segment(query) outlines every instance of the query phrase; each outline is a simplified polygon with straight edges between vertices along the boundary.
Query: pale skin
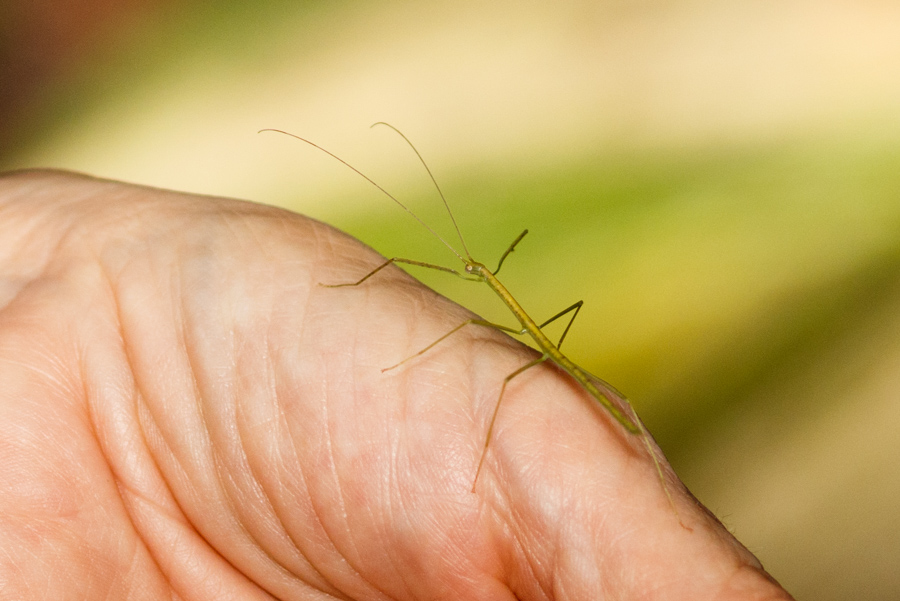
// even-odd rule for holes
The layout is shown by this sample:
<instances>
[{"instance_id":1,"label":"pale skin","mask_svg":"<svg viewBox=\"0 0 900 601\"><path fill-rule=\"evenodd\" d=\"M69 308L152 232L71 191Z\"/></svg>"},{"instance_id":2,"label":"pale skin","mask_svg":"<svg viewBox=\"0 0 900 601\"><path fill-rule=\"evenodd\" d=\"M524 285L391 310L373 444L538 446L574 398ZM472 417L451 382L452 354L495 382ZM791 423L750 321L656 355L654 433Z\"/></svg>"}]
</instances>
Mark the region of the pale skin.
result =
<instances>
[{"instance_id":1,"label":"pale skin","mask_svg":"<svg viewBox=\"0 0 900 601\"><path fill-rule=\"evenodd\" d=\"M317 284L356 279L383 260L361 243L317 221L260 205L179 194L59 173L35 172L0 176L0 591L5 599L465 599L664 599L769 600L790 598L747 551L667 473L677 518L641 438L628 433L569 377L548 363L528 370L509 384L476 490L471 485L502 378L536 357L534 352L491 328L467 327L413 361L387 373L380 372L472 316L391 265L364 286L334 289Z\"/></svg>"}]
</instances>

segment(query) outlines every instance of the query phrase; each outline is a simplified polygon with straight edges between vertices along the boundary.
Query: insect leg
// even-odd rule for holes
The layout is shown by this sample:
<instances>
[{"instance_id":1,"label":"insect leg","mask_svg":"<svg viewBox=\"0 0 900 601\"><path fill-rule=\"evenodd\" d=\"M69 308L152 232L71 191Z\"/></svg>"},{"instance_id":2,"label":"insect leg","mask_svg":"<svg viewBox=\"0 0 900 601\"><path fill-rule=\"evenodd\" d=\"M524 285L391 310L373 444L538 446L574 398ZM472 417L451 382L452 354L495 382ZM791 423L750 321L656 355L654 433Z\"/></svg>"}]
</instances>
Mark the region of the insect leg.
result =
<instances>
[{"instance_id":1,"label":"insect leg","mask_svg":"<svg viewBox=\"0 0 900 601\"><path fill-rule=\"evenodd\" d=\"M540 357L519 368L510 374L504 379L489 425L482 454L477 467L475 478L473 482L472 492L474 493L478 478L484 462L492 435L493 430L505 389L509 382L514 378L530 368L540 364L550 358L546 353Z\"/></svg>"},{"instance_id":2,"label":"insect leg","mask_svg":"<svg viewBox=\"0 0 900 601\"><path fill-rule=\"evenodd\" d=\"M497 267L493 273L496 276L502 266L504 261L510 253L514 251L515 248L522 239L528 234L528 230L526 229L516 238L503 254L500 259Z\"/></svg>"},{"instance_id":3,"label":"insect leg","mask_svg":"<svg viewBox=\"0 0 900 601\"><path fill-rule=\"evenodd\" d=\"M463 274L450 268L442 266L398 257L394 257L384 262L356 282L337 284L319 284L320 286L331 288L356 286L361 284L392 263L401 263L438 270L454 274L465 279L469 279Z\"/></svg>"},{"instance_id":4,"label":"insect leg","mask_svg":"<svg viewBox=\"0 0 900 601\"><path fill-rule=\"evenodd\" d=\"M522 334L522 331L516 329L486 321L486 320L473 318L465 321L454 328L418 352L408 357L396 364L380 371L385 372L396 368L410 360L415 358L423 354L467 325L478 325L488 327L515 334Z\"/></svg>"},{"instance_id":5,"label":"insect leg","mask_svg":"<svg viewBox=\"0 0 900 601\"><path fill-rule=\"evenodd\" d=\"M560 347L578 313L583 305L583 300L580 300L549 319L538 326L542 328L559 318L574 310L575 312L572 316L557 344L557 349Z\"/></svg>"}]
</instances>

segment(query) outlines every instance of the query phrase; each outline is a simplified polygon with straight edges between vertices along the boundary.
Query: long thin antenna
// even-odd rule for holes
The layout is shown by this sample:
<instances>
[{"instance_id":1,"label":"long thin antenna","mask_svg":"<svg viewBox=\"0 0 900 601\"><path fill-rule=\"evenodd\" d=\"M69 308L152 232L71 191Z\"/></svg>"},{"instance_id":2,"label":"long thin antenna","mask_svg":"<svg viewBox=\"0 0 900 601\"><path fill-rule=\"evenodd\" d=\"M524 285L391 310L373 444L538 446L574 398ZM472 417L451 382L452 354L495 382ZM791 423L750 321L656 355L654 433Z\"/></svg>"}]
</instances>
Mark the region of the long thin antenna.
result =
<instances>
[{"instance_id":1,"label":"long thin antenna","mask_svg":"<svg viewBox=\"0 0 900 601\"><path fill-rule=\"evenodd\" d=\"M396 127L386 122L376 122L371 127L378 125L383 125L389 127L402 137L414 151L430 177L448 213L464 250L469 259L472 259L455 218L443 193L429 167L420 153L411 141Z\"/></svg>"},{"instance_id":2,"label":"long thin antenna","mask_svg":"<svg viewBox=\"0 0 900 601\"><path fill-rule=\"evenodd\" d=\"M311 141L286 131L272 128L264 128L257 133L274 132L283 134L289 136L306 143L329 155L346 166L366 180L374 186L398 205L409 214L457 256L462 262L467 261L441 236L414 213L404 204L369 177L349 163L335 154Z\"/></svg>"}]
</instances>

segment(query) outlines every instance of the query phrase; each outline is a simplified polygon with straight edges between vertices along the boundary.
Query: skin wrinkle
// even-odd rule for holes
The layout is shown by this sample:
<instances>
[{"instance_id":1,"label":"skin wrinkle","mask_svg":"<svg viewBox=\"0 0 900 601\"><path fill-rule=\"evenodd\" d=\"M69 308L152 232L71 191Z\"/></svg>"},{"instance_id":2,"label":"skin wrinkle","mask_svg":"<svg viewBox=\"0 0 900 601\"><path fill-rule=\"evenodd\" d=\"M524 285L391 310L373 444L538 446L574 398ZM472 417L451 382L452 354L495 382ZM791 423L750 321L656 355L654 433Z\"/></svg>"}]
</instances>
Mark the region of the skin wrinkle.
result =
<instances>
[{"instance_id":1,"label":"skin wrinkle","mask_svg":"<svg viewBox=\"0 0 900 601\"><path fill-rule=\"evenodd\" d=\"M347 564L354 570L356 575L372 589L374 590L386 600L396 598L392 595L387 593L383 586L374 582L370 579L363 576L361 568L356 565L343 553ZM358 549L356 541L352 533L352 529L348 528L349 538L355 557L362 557ZM373 523L378 521L375 514L367 504L366 510L372 519ZM404 588L409 589L406 581L401 574L401 578ZM349 522L349 517L345 510L342 514L346 522ZM389 556L394 564L395 556ZM341 498L344 498L343 488L341 490ZM342 503L342 510L346 506Z\"/></svg>"},{"instance_id":2,"label":"skin wrinkle","mask_svg":"<svg viewBox=\"0 0 900 601\"><path fill-rule=\"evenodd\" d=\"M547 588L552 586L552 580L545 585L543 579L539 578L543 571L533 553L529 553L524 550L529 547L522 541L521 530L517 530L515 535L518 547L529 568L529 572L544 598L548 600L555 598Z\"/></svg>"},{"instance_id":3,"label":"skin wrinkle","mask_svg":"<svg viewBox=\"0 0 900 601\"><path fill-rule=\"evenodd\" d=\"M236 518L235 523L240 533L251 543L253 548L282 576L290 576L290 571L268 551L258 538L247 527L240 515L244 512L237 510L243 503L237 500L226 486L225 494L228 504ZM236 399L235 420L235 429L238 447L241 451L241 459L255 486L253 491L259 493L256 498L264 501L268 513L273 513L271 501L265 489L259 481L256 470L248 459L245 451L240 427L237 421L237 401ZM261 589L273 594L265 585L258 584ZM236 490L241 487L231 478L232 485Z\"/></svg>"},{"instance_id":4,"label":"skin wrinkle","mask_svg":"<svg viewBox=\"0 0 900 601\"><path fill-rule=\"evenodd\" d=\"M129 560L127 567L123 570L117 570L116 578L112 580L106 588L104 598L109 599L119 599L123 592L126 599L132 588L133 579L126 577L134 572L138 564L138 549L140 546L139 542L130 546ZM117 588L125 587L124 591L117 590ZM90 598L96 598L93 594Z\"/></svg>"},{"instance_id":5,"label":"skin wrinkle","mask_svg":"<svg viewBox=\"0 0 900 601\"><path fill-rule=\"evenodd\" d=\"M89 401L90 396L87 387L88 379L82 375L82 395L85 402L86 420L99 454L104 456L103 446L100 442L100 437L96 427L97 421L92 415L92 405ZM116 487L117 491L121 490L119 486L120 482L113 470L109 461L106 461L105 467L109 474L110 478ZM107 587L105 593L105 598L109 598L113 591L116 580L129 582L128 578L122 578L121 574L117 574L117 578L112 580ZM135 548L138 545L132 545L129 560L129 568L125 570L127 573L133 570L136 560L137 552ZM78 369L81 374L87 373L87 369L83 362L84 354L84 349L80 349L78 356ZM129 515L124 501L120 494L119 499L121 503L119 507L125 515ZM134 523L129 524L134 528ZM110 568L113 566L103 566ZM96 570L89 570L93 572Z\"/></svg>"},{"instance_id":6,"label":"skin wrinkle","mask_svg":"<svg viewBox=\"0 0 900 601\"><path fill-rule=\"evenodd\" d=\"M209 461L214 467L216 496L229 509L228 513L233 523L239 530L244 530L237 518L233 499L229 493L225 481L228 471L223 465L222 458L223 454L210 429L210 421L206 413L205 400L215 395L204 394L204 387L198 377L198 367L192 357L200 355L197 345L193 344L193 339L187 329L179 328L180 342L185 350L184 355L189 373L193 391L194 404L199 415L199 422L203 427L204 440ZM184 305L179 302L180 314L189 314ZM178 286L178 294L173 294L174 298L181 299L185 297L180 293L181 286ZM179 270L181 277L177 279L179 283L183 281L183 272ZM221 551L215 550L221 555ZM230 441L226 440L225 445Z\"/></svg>"},{"instance_id":7,"label":"skin wrinkle","mask_svg":"<svg viewBox=\"0 0 900 601\"><path fill-rule=\"evenodd\" d=\"M414 593L415 589L410 581L411 576L407 577L402 568L402 564L406 559L402 560L398 555L388 554L389 560L395 575L399 580L401 584L401 594L408 598L417 598ZM391 598L395 598L397 596L391 596Z\"/></svg>"},{"instance_id":8,"label":"skin wrinkle","mask_svg":"<svg viewBox=\"0 0 900 601\"><path fill-rule=\"evenodd\" d=\"M20 298L25 289L47 279L48 277L47 270L54 257L58 255L59 249L62 245L61 239L47 251L45 259L42 264L34 266L33 273L28 273L29 270L24 270L25 273L18 274L15 278L16 282L22 282L18 285L15 285L11 295L3 304L3 311L11 304ZM42 224L36 223L30 229L28 233L22 236L23 240L25 235L30 235L32 231L37 231ZM24 255L32 257L34 253L25 252ZM4 281L8 283L9 279L4 276ZM19 252L22 252L21 245L18 245ZM8 229L4 228L4 237Z\"/></svg>"},{"instance_id":9,"label":"skin wrinkle","mask_svg":"<svg viewBox=\"0 0 900 601\"><path fill-rule=\"evenodd\" d=\"M329 415L327 399L325 399L324 407L325 409L325 420L327 432L326 442L334 471L332 472L338 492L337 496L340 507L340 512L345 524L349 523L349 519L346 502L346 495L341 484L339 475L337 473L337 460L334 451L333 441L335 437L332 424ZM347 537L354 557L359 558L363 556L359 551L354 537L351 535ZM346 554L343 554L346 562L362 580L368 582L362 576L358 566L353 563ZM358 340L354 338L349 350L349 354L354 357L358 355ZM370 583L369 584L387 598L387 596L384 591ZM369 290L365 292L368 301ZM348 534L352 530L348 528Z\"/></svg>"},{"instance_id":10,"label":"skin wrinkle","mask_svg":"<svg viewBox=\"0 0 900 601\"><path fill-rule=\"evenodd\" d=\"M285 522L280 513L278 506L271 501L273 497L266 486L261 483L261 488L270 500L270 505L273 515L281 526L282 532L290 542L296 552L295 557L301 561L319 577L324 584L330 586L331 591L308 582L303 583L309 588L327 595L341 595L337 588L314 563L309 555L304 553L300 543L285 526ZM268 379L271 384L270 389L277 408L276 420L284 426L283 431L289 431L287 420L282 405L279 401L279 397L274 379L274 373L271 369L271 362L267 362L270 377ZM296 458L298 455L291 436L287 436L291 451L290 456ZM274 436L273 438L280 446L281 436ZM277 457L282 457L283 453L276 450ZM281 490L288 490L282 485ZM280 484L281 480L275 480ZM285 567L285 571L291 572Z\"/></svg>"},{"instance_id":11,"label":"skin wrinkle","mask_svg":"<svg viewBox=\"0 0 900 601\"><path fill-rule=\"evenodd\" d=\"M299 472L301 478L304 482L304 491L306 489L309 506L313 509L312 518L314 518L319 529L331 545L331 548L343 564L345 561L324 525L320 515L316 509L308 483L308 479L302 468ZM325 591L329 594L332 594L340 598L349 600L350 598L345 595L334 579L330 577L309 558L309 563L316 573L320 574L323 580L332 587L333 591ZM304 553L304 557L308 557L309 553ZM299 545L297 549L302 549Z\"/></svg>"},{"instance_id":12,"label":"skin wrinkle","mask_svg":"<svg viewBox=\"0 0 900 601\"><path fill-rule=\"evenodd\" d=\"M277 569L285 569L263 547L260 542L244 525L238 507L244 504L231 493L232 489L238 490L242 487L230 476L229 443L236 443L245 467L252 473L252 469L243 450L244 446L240 440L240 432L235 422L234 432L238 439L234 440L226 436L223 442L226 446L223 450L217 442L218 438L212 435L210 428L211 423L206 415L204 399L215 398L219 399L219 408L226 399L212 390L208 395L204 393L204 379L197 376L206 372L193 361L192 357L201 355L201 345L196 344L189 330L181 330L182 340L195 393L196 403L200 417L200 422L204 425L206 438L210 443L210 458L215 467L218 496L224 503L232 525L237 532L227 531L221 534L228 538L238 533ZM211 545L224 560L235 567L235 571L240 572L228 555ZM237 357L234 347L234 332L230 329L231 357ZM186 307L182 304L182 313L190 314L190 311L184 311ZM235 413L237 399L232 397ZM263 590L267 590L264 586L257 584ZM175 298L184 298L179 293ZM227 486L226 481L231 482L231 487ZM183 282L183 276L177 280ZM233 232L233 228L229 226L229 230ZM217 413L222 414L221 408ZM195 323L192 319L188 323ZM251 565L255 562L251 559Z\"/></svg>"},{"instance_id":13,"label":"skin wrinkle","mask_svg":"<svg viewBox=\"0 0 900 601\"><path fill-rule=\"evenodd\" d=\"M286 529L267 487L258 478L258 473L253 463L247 460L246 464L267 504L268 510L280 525L279 531L286 540L290 541L296 552L294 556L302 561L319 576L325 584L330 585L332 590L327 590L307 582L300 582L304 587L328 595L340 595L339 590L324 575L321 571L312 564L308 557L305 557L296 541ZM286 575L293 575L292 571L259 544L256 538L241 523L241 527L247 535L256 545L259 551L263 553L279 571ZM237 398L235 415L237 432L243 446L239 416L241 404ZM272 396L278 403L273 379L270 378ZM284 411L280 409L278 415L284 420ZM266 365L270 366L271 375L271 361L265 360ZM296 451L292 454L296 457ZM245 460L248 455L244 454Z\"/></svg>"},{"instance_id":14,"label":"skin wrinkle","mask_svg":"<svg viewBox=\"0 0 900 601\"><path fill-rule=\"evenodd\" d=\"M340 483L340 478L337 472L337 463L332 442L334 438L329 418L328 401L327 396L323 399L322 408L326 434L324 438L330 467L329 474L332 478L337 492L335 501L338 506L345 525L349 522L345 499L345 495ZM336 551L341 562L351 570L359 582L376 591L384 597L389 598L386 594L364 578L358 568L340 548L320 514L321 510L314 500L311 504L324 533ZM352 537L348 537L351 548L358 558L360 554Z\"/></svg>"},{"instance_id":15,"label":"skin wrinkle","mask_svg":"<svg viewBox=\"0 0 900 601\"><path fill-rule=\"evenodd\" d=\"M146 442L148 428L152 429L157 432L156 438L165 446L165 450L169 455L173 454L171 448L160 433L154 417L147 403L142 401L145 397L138 388L137 400L138 404L137 417L140 431ZM185 526L193 528L185 510L175 494L170 491L170 498L179 511L178 522ZM162 481L168 484L165 473L158 461L156 455L150 449L150 445L147 441L148 456L154 464L157 473ZM187 480L185 471L178 461L177 466L183 479ZM169 515L173 518L177 518L166 510L162 515ZM161 507L157 502L149 502L152 506ZM145 495L137 495L137 499L144 499ZM169 491L174 490L169 485ZM130 486L125 488L130 491ZM140 417L146 415L145 419Z\"/></svg>"},{"instance_id":16,"label":"skin wrinkle","mask_svg":"<svg viewBox=\"0 0 900 601\"><path fill-rule=\"evenodd\" d=\"M562 528L557 531L553 546L553 551L550 556L548 571L552 574L549 581L549 587L552 592L551 599L570 599L565 593L565 579L560 572L563 567L570 571L574 567L571 561L563 561L566 554L565 543L563 539L566 529ZM570 576L567 572L566 576Z\"/></svg>"},{"instance_id":17,"label":"skin wrinkle","mask_svg":"<svg viewBox=\"0 0 900 601\"><path fill-rule=\"evenodd\" d=\"M191 350L185 333L184 328L177 328L176 334L181 348L185 350L179 354L184 361L190 381L192 394L190 395L192 404L196 410L198 418L197 422L202 428L200 432L202 440L191 446L188 459L201 459L205 457L210 464L215 466L217 463L212 443L210 439L210 434L203 408L202 394L196 378L196 371L191 359ZM219 469L213 469L219 490L222 491L221 477ZM191 483L192 496L197 496L198 491L192 482L192 478L187 477L184 481ZM185 323L179 319L175 319L175 323ZM160 428L160 432L164 440L164 431ZM186 474L190 473L182 467L182 472ZM176 462L182 464L180 460L176 458ZM174 308L176 303L172 303ZM204 492L201 496L206 496Z\"/></svg>"},{"instance_id":18,"label":"skin wrinkle","mask_svg":"<svg viewBox=\"0 0 900 601\"><path fill-rule=\"evenodd\" d=\"M511 543L503 549L503 555L498 559L502 574L492 575L492 579L499 583L502 588L514 597L518 598L514 591L518 569L519 559L525 556L521 543L521 539L516 533L511 520L509 511L505 510L501 512L497 502L485 496L481 501L481 507L479 511L479 520L494 524L492 529L494 536L502 540L505 534ZM529 569L534 577L532 568L529 564Z\"/></svg>"},{"instance_id":19,"label":"skin wrinkle","mask_svg":"<svg viewBox=\"0 0 900 601\"><path fill-rule=\"evenodd\" d=\"M445 386L431 384L430 368L416 369L416 375L419 380L423 379L423 373L426 377L423 385L430 389L432 394L437 393L444 395L456 396L453 389L449 389ZM453 551L453 566L460 566L460 551L457 540L448 531L447 535L441 535L441 544ZM433 527L436 533L441 533L441 524L434 515L426 515L429 526ZM464 501L454 501L450 504L454 511L466 509L469 504ZM414 372L410 370L403 374L402 382L408 386ZM458 525L464 527L468 521L465 517L461 516L455 521ZM405 417L409 422L410 418L408 403L404 403ZM444 484L445 480L436 478L435 481ZM431 470L436 474L441 474L442 470ZM412 465L416 462L411 460L408 465ZM442 560L447 561L447 557L443 555ZM468 377L463 379L468 381L472 379ZM413 445L406 445L411 449ZM466 491L466 496L470 495Z\"/></svg>"},{"instance_id":20,"label":"skin wrinkle","mask_svg":"<svg viewBox=\"0 0 900 601\"><path fill-rule=\"evenodd\" d=\"M398 486L393 486L389 487L387 498L389 499L387 506L389 517L388 523L401 523L405 522L404 516L408 516L412 513L407 511L403 493L398 481ZM405 575L401 565L401 559L398 554L387 554L396 576L400 579L405 594L410 598L415 598L414 589L408 577ZM404 402L401 412L406 420L409 414L407 413L408 403ZM395 475L398 471L395 461L391 461L390 472Z\"/></svg>"},{"instance_id":21,"label":"skin wrinkle","mask_svg":"<svg viewBox=\"0 0 900 601\"><path fill-rule=\"evenodd\" d=\"M266 263L277 261L278 257L273 255L269 249L270 246L262 236L258 229L251 226L260 218L257 214L251 215L243 214L240 222L245 231L249 233L258 253L266 259Z\"/></svg>"},{"instance_id":22,"label":"skin wrinkle","mask_svg":"<svg viewBox=\"0 0 900 601\"><path fill-rule=\"evenodd\" d=\"M359 567L354 564L345 553L340 554L344 561L360 579L386 599L394 599L382 587L375 584L362 576ZM340 484L339 476L334 471L335 479L339 492L338 497L342 514L345 523L349 521L345 500L345 494ZM336 468L337 464L332 443L334 436L329 425L328 432L326 439L332 464ZM357 339L354 338L351 344L346 345L348 348L347 352L352 358L358 355ZM352 535L348 538L355 557L362 557ZM370 289L362 290L365 303L369 302L375 291ZM329 424L327 398L323 404L325 415L325 423ZM404 586L409 590L406 580L402 579Z\"/></svg>"},{"instance_id":23,"label":"skin wrinkle","mask_svg":"<svg viewBox=\"0 0 900 601\"><path fill-rule=\"evenodd\" d=\"M118 478L116 478L116 485L119 490L125 511L131 516L132 512L129 508L136 504L140 504L147 505L155 509L155 514L165 517L182 527L189 525L183 514L179 515L175 515L164 506L158 503ZM148 557L155 567L159 574L166 574L162 566L157 560L153 552L147 545L139 529L135 527L137 538L140 542ZM131 499L126 501L126 496L131 497ZM133 519L131 523L134 528Z\"/></svg>"},{"instance_id":24,"label":"skin wrinkle","mask_svg":"<svg viewBox=\"0 0 900 601\"><path fill-rule=\"evenodd\" d=\"M452 587L453 583L460 580L470 586L476 582L475 575L469 575L475 566L471 560L469 549L482 547L484 532L469 527L479 521L479 513L473 505L474 500L467 488L468 482L447 471L447 467L458 463L459 450L454 440L451 452L458 457L452 457L440 452L447 460L434 466L429 470L436 487L429 490L427 497L441 501L441 508L445 511L423 513L417 516L418 532L432 532L438 541L434 548L434 553L439 555L440 565L447 566L447 572L450 578L445 578L446 586ZM484 573L485 569L482 565L480 570ZM460 498L459 487L463 492ZM442 517L444 513L448 514L446 518Z\"/></svg>"},{"instance_id":25,"label":"skin wrinkle","mask_svg":"<svg viewBox=\"0 0 900 601\"><path fill-rule=\"evenodd\" d=\"M120 480L117 480L120 491L123 487L126 492L130 492L133 498L125 504L129 514L133 516L131 508L137 505L146 504L157 510L153 514L153 521L157 521L159 517L170 520L175 525L174 530L179 532L187 529L192 530L192 526L186 516L183 509L178 501L174 496L170 497L172 502L178 510L178 515L173 514L166 508L145 495L141 494ZM137 536L146 551L147 555L159 574L168 579L167 571L160 562L154 552L155 545L148 547L141 530L136 528ZM161 471L152 453L148 453L156 468L159 477L164 479ZM172 598L183 599L184 597L178 594L174 584L172 584ZM142 514L147 513L143 509ZM142 521L147 520L146 516ZM140 428L143 433L144 428ZM134 523L132 516L132 524Z\"/></svg>"},{"instance_id":26,"label":"skin wrinkle","mask_svg":"<svg viewBox=\"0 0 900 601\"><path fill-rule=\"evenodd\" d=\"M536 562L535 553L525 553L524 549L535 549L536 545L522 536L523 529L517 527L519 523L528 521L527 517L516 511L508 521L516 525L512 530L518 546L528 566L534 581L538 583L548 582L546 586L539 584L542 593L546 599L558 599L556 587L559 576L558 571L561 567L560 554L564 553L560 540L565 533L564 529L557 531L556 541L552 546L551 559L548 565L542 565ZM560 502L560 509L555 513L562 514L570 513L571 508L568 503ZM546 579L539 577L543 574L551 574L550 578ZM615 546L615 539L610 539L611 546ZM599 558L601 562L606 555L601 554ZM620 532L619 537L624 538L625 534ZM579 504L576 498L575 505ZM541 541L542 545L546 541Z\"/></svg>"},{"instance_id":27,"label":"skin wrinkle","mask_svg":"<svg viewBox=\"0 0 900 601\"><path fill-rule=\"evenodd\" d=\"M60 256L60 250L66 241L66 231L73 227L71 222L67 225L55 227L49 223L54 219L59 219L56 214L28 218L24 224L19 219L13 228L4 228L4 239L8 236L10 230L19 233L19 240L37 240L43 238L32 233L39 232L45 229L58 229L62 230L51 245L44 245L38 248L46 248L42 260L29 269L24 270L23 278L32 283L48 277L47 270L56 257ZM19 208L20 204L28 201L17 199L17 203L7 203L3 205L3 210L13 210L13 207ZM31 252L26 252L21 256L32 257L40 255L31 248ZM22 244L15 244L20 253ZM22 231L22 226L28 227L26 231Z\"/></svg>"},{"instance_id":28,"label":"skin wrinkle","mask_svg":"<svg viewBox=\"0 0 900 601\"><path fill-rule=\"evenodd\" d=\"M310 478L305 469L306 464L302 462L298 462L299 469L297 473L302 483L309 506L312 511L311 517L314 519L318 529L330 544L332 549L342 563L346 563L345 559L340 552L335 542L328 531L321 516L314 499L313 492L310 486ZM350 599L342 594L341 588L332 578L326 575L325 571L317 567L310 558L310 564L317 573L321 574L324 581L334 588L335 594L345 599ZM285 421L292 447L296 451L297 447L295 443L296 436L291 429L290 424L286 414L284 414L283 403L279 403L282 413L285 417ZM284 397L282 395L277 395L278 400ZM298 545L298 549L303 550ZM308 556L308 552L303 555ZM318 466L315 462L313 465Z\"/></svg>"},{"instance_id":29,"label":"skin wrinkle","mask_svg":"<svg viewBox=\"0 0 900 601\"><path fill-rule=\"evenodd\" d=\"M125 513L130 516L132 526L142 547L159 574L165 574L163 568L152 551L147 545L143 535L134 523L134 517L129 509L131 503L124 500L123 490L137 500L156 508L158 514L167 515L174 521L186 522L186 517L177 500L170 494L170 499L180 511L180 516L171 515L167 508L151 499L122 479L120 475L116 475L115 462L108 460ZM114 321L123 360L128 367L128 373L132 374L136 373L133 367L132 358L128 351L121 313L122 305L118 298L112 278L103 261L98 257L98 262L102 279L107 284L106 288L113 308ZM141 424L139 407L143 398L133 375L130 379L133 387L132 394L128 397L132 400L130 416L134 419L136 431L142 438L143 448L153 465L157 477L163 480L163 473L154 455L150 450L145 431ZM98 432L96 418L91 420L93 431ZM93 412L93 403L87 403L89 411ZM100 445L101 454L106 445ZM85 399L92 398L86 394ZM172 598L176 598L173 590Z\"/></svg>"},{"instance_id":30,"label":"skin wrinkle","mask_svg":"<svg viewBox=\"0 0 900 601\"><path fill-rule=\"evenodd\" d=\"M133 378L138 406L143 407L144 411L137 411L138 424L144 424L138 428L144 437L146 447L149 451L148 455L156 467L157 472L162 481L167 483L167 487L171 491L175 490L166 476L150 446L147 442L147 428L152 427L157 433L156 439L165 446L163 451L175 462L175 466L180 474L179 478L183 482L191 482L188 471L183 467L182 462L167 441L162 429L158 425L158 419L154 414L150 403L140 401L149 398L141 390L140 378ZM192 530L196 527L189 518L182 504L175 494L171 494L171 499L181 514L181 518L176 522ZM130 346L128 342L131 338L125 334L125 329L121 328L123 349L129 365L134 365L132 354L128 352ZM149 555L160 569L160 573L167 574L155 557L152 551L148 550ZM122 324L121 315L122 302L116 302L118 323ZM192 381L194 385L195 399L198 398L196 394L196 383L191 369ZM132 368L131 373L136 374L141 372ZM176 317L174 323L182 323ZM197 457L196 453L191 453L190 457ZM146 418L151 419L150 423L146 423ZM174 594L178 594L173 584ZM160 506L154 502L151 506ZM140 415L147 415L143 420ZM168 515L169 512L165 512L161 515ZM210 545L210 550L216 551ZM223 556L222 561L227 561ZM197 491L193 491L194 497ZM143 498L142 494L137 498ZM217 551L217 555L222 556ZM178 595L180 599L183 595Z\"/></svg>"},{"instance_id":31,"label":"skin wrinkle","mask_svg":"<svg viewBox=\"0 0 900 601\"><path fill-rule=\"evenodd\" d=\"M549 599L546 591L538 579L538 574L528 554L523 546L522 538L515 528L508 521L504 521L507 530L510 534L512 538L512 543L510 552L513 557L510 560L512 564L507 570L507 578L503 585L517 600L519 598L514 589L521 587L526 589L525 578L519 578L520 566L521 561L523 558L528 569L528 574L536 585L537 590L542 594L544 599ZM512 574L508 574L511 570Z\"/></svg>"}]
</instances>

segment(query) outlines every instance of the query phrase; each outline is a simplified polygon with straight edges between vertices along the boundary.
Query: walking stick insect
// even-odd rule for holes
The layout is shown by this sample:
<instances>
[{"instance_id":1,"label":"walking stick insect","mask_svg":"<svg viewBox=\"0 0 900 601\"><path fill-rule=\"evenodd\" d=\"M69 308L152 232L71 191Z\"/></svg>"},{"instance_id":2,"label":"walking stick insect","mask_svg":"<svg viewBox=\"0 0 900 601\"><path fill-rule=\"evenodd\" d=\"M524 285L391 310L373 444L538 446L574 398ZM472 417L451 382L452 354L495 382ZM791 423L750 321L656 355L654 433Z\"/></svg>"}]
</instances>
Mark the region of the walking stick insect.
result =
<instances>
[{"instance_id":1,"label":"walking stick insect","mask_svg":"<svg viewBox=\"0 0 900 601\"><path fill-rule=\"evenodd\" d=\"M468 325L478 325L517 335L530 335L541 352L541 356L520 367L504 378L488 427L483 450L477 466L472 488L474 493L485 460L502 399L508 383L527 370L550 359L571 377L619 423L629 434L641 436L653 461L666 495L677 517L677 511L665 481L662 467L650 442L649 436L627 399L611 385L578 366L560 351L560 347L583 304L580 300L540 324L530 317L520 304L496 277L505 260L528 233L527 228L515 239L501 256L496 269L491 270L471 256L451 209L432 172L415 146L400 130L387 123L380 122L375 124L389 127L402 137L413 150L426 170L440 197L453 225L463 251L459 252L404 204L369 177L340 157L309 140L282 130L268 128L259 131L272 131L293 137L329 155L362 177L409 214L451 251L464 264L461 271L444 266L398 257L389 258L354 283L320 285L331 288L359 286L389 265L398 263L451 273L466 280L484 283L496 293L514 315L522 328L515 328L476 318L466 320L418 352L392 366L382 369L382 373L390 371L423 354ZM571 317L558 341L554 344L543 331L543 327L571 313ZM627 408L632 415L627 415L623 408Z\"/></svg>"}]
</instances>

